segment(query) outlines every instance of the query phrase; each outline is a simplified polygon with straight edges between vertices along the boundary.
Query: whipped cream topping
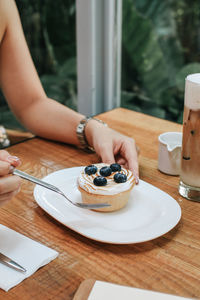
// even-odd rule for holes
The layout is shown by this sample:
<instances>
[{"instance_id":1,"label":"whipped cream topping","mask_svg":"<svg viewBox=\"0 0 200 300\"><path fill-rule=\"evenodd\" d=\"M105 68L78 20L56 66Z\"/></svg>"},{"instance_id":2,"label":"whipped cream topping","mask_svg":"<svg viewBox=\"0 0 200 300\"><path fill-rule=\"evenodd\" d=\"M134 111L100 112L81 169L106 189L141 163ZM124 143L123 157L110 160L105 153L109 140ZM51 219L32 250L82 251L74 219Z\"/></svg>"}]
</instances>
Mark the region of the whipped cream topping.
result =
<instances>
[{"instance_id":1,"label":"whipped cream topping","mask_svg":"<svg viewBox=\"0 0 200 300\"><path fill-rule=\"evenodd\" d=\"M107 185L103 186L98 186L94 185L93 181L95 177L100 176L101 176L99 172L101 168L105 166L109 166L109 164L102 163L96 164L95 165L98 169L98 170L95 174L89 175L85 173L84 168L81 172L78 179L78 183L80 187L89 193L95 194L110 195L119 194L117 193L123 192L130 189L133 185L135 182L135 177L134 177L132 172L129 170L122 168L120 172L121 173L125 174L127 177L127 181L123 183L116 183L113 178L116 173L118 173L119 172L114 172L109 176L105 177L107 180Z\"/></svg>"},{"instance_id":2,"label":"whipped cream topping","mask_svg":"<svg viewBox=\"0 0 200 300\"><path fill-rule=\"evenodd\" d=\"M186 77L185 92L185 105L189 108L193 110L199 110L200 108L200 73L195 73L197 74L191 74Z\"/></svg>"}]
</instances>

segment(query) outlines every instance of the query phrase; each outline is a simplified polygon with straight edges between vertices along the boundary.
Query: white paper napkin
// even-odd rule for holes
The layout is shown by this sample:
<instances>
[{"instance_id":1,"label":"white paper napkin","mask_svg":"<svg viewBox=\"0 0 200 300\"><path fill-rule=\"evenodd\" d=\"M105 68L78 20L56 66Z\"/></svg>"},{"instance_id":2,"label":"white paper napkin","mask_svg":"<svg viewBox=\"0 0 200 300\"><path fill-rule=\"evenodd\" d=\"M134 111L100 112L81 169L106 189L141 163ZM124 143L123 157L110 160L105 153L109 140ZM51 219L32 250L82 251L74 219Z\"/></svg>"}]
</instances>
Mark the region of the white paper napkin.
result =
<instances>
[{"instance_id":1,"label":"white paper napkin","mask_svg":"<svg viewBox=\"0 0 200 300\"><path fill-rule=\"evenodd\" d=\"M26 273L22 273L13 269L9 268L9 267L0 263L0 288L6 291L15 286L25 279L31 275L42 266L43 266L58 256L58 252L39 243L5 226L0 224L0 252L15 261L26 269Z\"/></svg>"},{"instance_id":2,"label":"white paper napkin","mask_svg":"<svg viewBox=\"0 0 200 300\"><path fill-rule=\"evenodd\" d=\"M177 296L146 290L136 288L109 283L108 282L96 281L92 290L89 296L88 300L103 300L101 299L108 300L112 299L119 300L123 299L130 300L147 300L145 299L152 300L182 300L187 299L189 300L189 298L185 298Z\"/></svg>"}]
</instances>

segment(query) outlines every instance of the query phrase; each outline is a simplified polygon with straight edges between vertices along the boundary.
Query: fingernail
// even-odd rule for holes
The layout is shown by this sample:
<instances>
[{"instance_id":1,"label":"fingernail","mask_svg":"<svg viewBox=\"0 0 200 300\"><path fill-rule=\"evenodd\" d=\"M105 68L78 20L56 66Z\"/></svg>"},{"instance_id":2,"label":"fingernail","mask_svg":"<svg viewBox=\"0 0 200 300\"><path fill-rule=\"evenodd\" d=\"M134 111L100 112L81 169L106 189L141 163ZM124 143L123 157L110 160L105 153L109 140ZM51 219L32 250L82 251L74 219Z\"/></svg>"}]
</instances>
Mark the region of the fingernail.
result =
<instances>
[{"instance_id":1,"label":"fingernail","mask_svg":"<svg viewBox=\"0 0 200 300\"><path fill-rule=\"evenodd\" d=\"M135 178L135 183L138 184L139 182L139 178L136 174L135 176L135 172L133 172L133 174Z\"/></svg>"},{"instance_id":2,"label":"fingernail","mask_svg":"<svg viewBox=\"0 0 200 300\"><path fill-rule=\"evenodd\" d=\"M15 167L20 165L21 164L21 160L16 156L8 156L6 160L12 165Z\"/></svg>"},{"instance_id":3,"label":"fingernail","mask_svg":"<svg viewBox=\"0 0 200 300\"><path fill-rule=\"evenodd\" d=\"M135 178L136 184L139 184L139 177L137 175Z\"/></svg>"},{"instance_id":4,"label":"fingernail","mask_svg":"<svg viewBox=\"0 0 200 300\"><path fill-rule=\"evenodd\" d=\"M12 163L13 162L18 162L21 160L16 156L9 156L8 155L7 160Z\"/></svg>"},{"instance_id":5,"label":"fingernail","mask_svg":"<svg viewBox=\"0 0 200 300\"><path fill-rule=\"evenodd\" d=\"M10 165L9 169L9 173L12 174L14 169L14 166Z\"/></svg>"}]
</instances>

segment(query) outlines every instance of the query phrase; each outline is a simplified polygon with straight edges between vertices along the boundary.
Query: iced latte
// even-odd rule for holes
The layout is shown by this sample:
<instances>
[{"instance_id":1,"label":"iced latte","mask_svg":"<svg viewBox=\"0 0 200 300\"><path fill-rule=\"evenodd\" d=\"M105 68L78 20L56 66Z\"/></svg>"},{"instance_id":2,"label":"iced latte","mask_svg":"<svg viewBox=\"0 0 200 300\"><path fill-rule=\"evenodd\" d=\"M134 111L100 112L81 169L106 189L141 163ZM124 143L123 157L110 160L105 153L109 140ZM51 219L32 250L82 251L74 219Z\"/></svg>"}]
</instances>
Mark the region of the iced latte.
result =
<instances>
[{"instance_id":1,"label":"iced latte","mask_svg":"<svg viewBox=\"0 0 200 300\"><path fill-rule=\"evenodd\" d=\"M196 201L200 201L200 74L194 74L187 76L186 80L185 93L185 101L183 121L183 138L182 145L181 166L180 181L179 190L180 194L188 199Z\"/></svg>"}]
</instances>

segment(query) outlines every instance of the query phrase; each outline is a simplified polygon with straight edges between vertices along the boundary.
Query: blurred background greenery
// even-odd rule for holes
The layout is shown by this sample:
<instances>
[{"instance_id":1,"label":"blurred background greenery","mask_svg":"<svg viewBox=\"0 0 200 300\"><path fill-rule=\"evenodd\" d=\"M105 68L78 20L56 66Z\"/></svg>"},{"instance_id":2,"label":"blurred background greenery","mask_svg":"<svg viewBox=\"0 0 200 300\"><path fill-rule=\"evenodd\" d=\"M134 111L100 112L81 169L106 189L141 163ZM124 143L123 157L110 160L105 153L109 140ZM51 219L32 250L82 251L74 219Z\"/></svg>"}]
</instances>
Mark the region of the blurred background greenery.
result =
<instances>
[{"instance_id":1,"label":"blurred background greenery","mask_svg":"<svg viewBox=\"0 0 200 300\"><path fill-rule=\"evenodd\" d=\"M170 0L166 1L154 0L127 0L123 2L123 21L122 52L123 56L122 61L122 106L126 107L152 115L181 123L184 101L184 90L185 78L188 74L200 72L200 0L194 0L189 1L183 0Z\"/></svg>"},{"instance_id":2,"label":"blurred background greenery","mask_svg":"<svg viewBox=\"0 0 200 300\"><path fill-rule=\"evenodd\" d=\"M181 123L184 101L184 82L187 74L200 72L200 0L170 0L166 1L156 0L123 0L122 54L121 106L158 117ZM75 26L76 6L74 0L42 0L21 0L16 1L20 14L26 38L37 70L47 95L76 110L77 106L76 49L76 30ZM0 116L0 124L10 128L22 128L10 111L2 94L0 98L1 111Z\"/></svg>"}]
</instances>

